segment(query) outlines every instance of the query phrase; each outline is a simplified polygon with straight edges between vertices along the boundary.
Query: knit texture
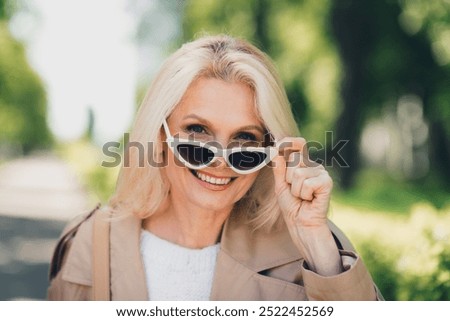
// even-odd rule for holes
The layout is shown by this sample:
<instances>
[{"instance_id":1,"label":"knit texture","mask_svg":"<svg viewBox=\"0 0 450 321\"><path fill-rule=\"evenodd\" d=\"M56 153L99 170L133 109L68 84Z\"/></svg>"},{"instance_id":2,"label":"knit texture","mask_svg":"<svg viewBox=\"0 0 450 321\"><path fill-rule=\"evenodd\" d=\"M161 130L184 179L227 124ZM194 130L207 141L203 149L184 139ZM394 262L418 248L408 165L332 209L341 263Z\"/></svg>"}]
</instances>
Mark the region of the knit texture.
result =
<instances>
[{"instance_id":1,"label":"knit texture","mask_svg":"<svg viewBox=\"0 0 450 321\"><path fill-rule=\"evenodd\" d=\"M162 239L144 229L141 234L141 253L145 268L147 287L149 294L150 300L209 300L217 255L220 248L220 244L216 244L202 249L194 249L186 248Z\"/></svg>"}]
</instances>

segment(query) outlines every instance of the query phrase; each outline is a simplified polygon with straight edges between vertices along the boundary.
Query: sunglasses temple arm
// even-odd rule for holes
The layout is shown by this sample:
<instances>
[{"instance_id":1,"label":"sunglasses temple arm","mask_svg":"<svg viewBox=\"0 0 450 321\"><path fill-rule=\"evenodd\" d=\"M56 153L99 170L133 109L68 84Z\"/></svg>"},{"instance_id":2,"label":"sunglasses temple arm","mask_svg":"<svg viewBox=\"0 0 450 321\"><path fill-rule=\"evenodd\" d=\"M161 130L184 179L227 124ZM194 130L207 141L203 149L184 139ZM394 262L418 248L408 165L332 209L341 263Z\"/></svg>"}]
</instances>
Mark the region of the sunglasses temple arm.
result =
<instances>
[{"instance_id":1,"label":"sunglasses temple arm","mask_svg":"<svg viewBox=\"0 0 450 321\"><path fill-rule=\"evenodd\" d=\"M163 118L163 125L166 135L168 139L171 138L172 138L172 136L169 129L168 125L165 118L164 120Z\"/></svg>"},{"instance_id":2,"label":"sunglasses temple arm","mask_svg":"<svg viewBox=\"0 0 450 321\"><path fill-rule=\"evenodd\" d=\"M279 149L279 144L278 140L275 140L273 141L274 145L272 146L270 146L278 151Z\"/></svg>"}]
</instances>

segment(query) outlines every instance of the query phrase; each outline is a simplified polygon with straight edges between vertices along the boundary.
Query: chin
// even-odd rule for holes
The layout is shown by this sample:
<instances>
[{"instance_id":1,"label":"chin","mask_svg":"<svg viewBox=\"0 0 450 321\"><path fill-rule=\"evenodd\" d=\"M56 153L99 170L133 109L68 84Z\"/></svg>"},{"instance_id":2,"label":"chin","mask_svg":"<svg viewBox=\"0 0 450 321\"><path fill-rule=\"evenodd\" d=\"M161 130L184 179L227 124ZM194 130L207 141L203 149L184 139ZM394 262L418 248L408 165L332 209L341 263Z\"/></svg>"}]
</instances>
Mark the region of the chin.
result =
<instances>
[{"instance_id":1,"label":"chin","mask_svg":"<svg viewBox=\"0 0 450 321\"><path fill-rule=\"evenodd\" d=\"M206 190L201 187L199 188L192 188L189 192L189 196L188 201L194 204L198 207L206 209L210 211L220 211L224 210L228 208L232 208L237 201L236 199L237 195L231 190L221 191L216 191Z\"/></svg>"}]
</instances>

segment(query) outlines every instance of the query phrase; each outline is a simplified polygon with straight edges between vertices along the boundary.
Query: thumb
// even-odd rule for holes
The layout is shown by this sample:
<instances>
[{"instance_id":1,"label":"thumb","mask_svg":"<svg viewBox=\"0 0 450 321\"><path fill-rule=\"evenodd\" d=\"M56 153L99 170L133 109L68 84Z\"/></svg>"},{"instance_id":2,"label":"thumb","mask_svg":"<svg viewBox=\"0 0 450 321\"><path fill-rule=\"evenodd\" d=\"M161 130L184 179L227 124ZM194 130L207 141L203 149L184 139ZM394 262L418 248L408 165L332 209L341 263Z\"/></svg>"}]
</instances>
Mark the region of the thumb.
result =
<instances>
[{"instance_id":1,"label":"thumb","mask_svg":"<svg viewBox=\"0 0 450 321\"><path fill-rule=\"evenodd\" d=\"M291 193L290 189L290 185L286 182L286 175L287 167L285 157L281 155L279 155L274 158L272 166L274 175L275 183L275 193L277 197L280 208L285 215L290 215L290 217L293 217L297 211L298 208L301 204L300 200L295 198Z\"/></svg>"},{"instance_id":2,"label":"thumb","mask_svg":"<svg viewBox=\"0 0 450 321\"><path fill-rule=\"evenodd\" d=\"M286 161L283 155L277 155L272 161L272 166L275 182L275 191L277 195L280 195L288 186L287 182L286 181Z\"/></svg>"}]
</instances>

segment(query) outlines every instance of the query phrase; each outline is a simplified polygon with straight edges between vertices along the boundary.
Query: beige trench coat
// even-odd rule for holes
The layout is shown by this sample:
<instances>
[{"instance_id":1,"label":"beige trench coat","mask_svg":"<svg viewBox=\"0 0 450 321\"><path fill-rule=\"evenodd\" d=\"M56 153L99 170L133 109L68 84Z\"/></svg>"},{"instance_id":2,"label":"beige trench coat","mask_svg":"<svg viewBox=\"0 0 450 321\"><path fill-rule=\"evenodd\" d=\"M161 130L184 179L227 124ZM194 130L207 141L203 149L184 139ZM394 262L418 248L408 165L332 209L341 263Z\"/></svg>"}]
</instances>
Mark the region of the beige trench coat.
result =
<instances>
[{"instance_id":1,"label":"beige trench coat","mask_svg":"<svg viewBox=\"0 0 450 321\"><path fill-rule=\"evenodd\" d=\"M346 271L336 276L324 277L308 270L301 255L293 243L285 225L281 230L268 234L262 231L252 232L247 224L243 224L238 218L230 217L225 224L221 236L221 247L218 255L210 299L215 300L371 300L382 299L361 259L355 252L347 238L330 221L330 226L341 248L341 256ZM110 287L112 300L149 300L143 263L140 252L141 220L133 216L128 217L111 222L110 235ZM90 300L92 289L92 258L91 249L93 229L93 218L84 216L84 221L77 230L74 238L61 238L51 265L61 264L56 275L51 281L48 293L49 300ZM77 223L73 222L66 230Z\"/></svg>"}]
</instances>

